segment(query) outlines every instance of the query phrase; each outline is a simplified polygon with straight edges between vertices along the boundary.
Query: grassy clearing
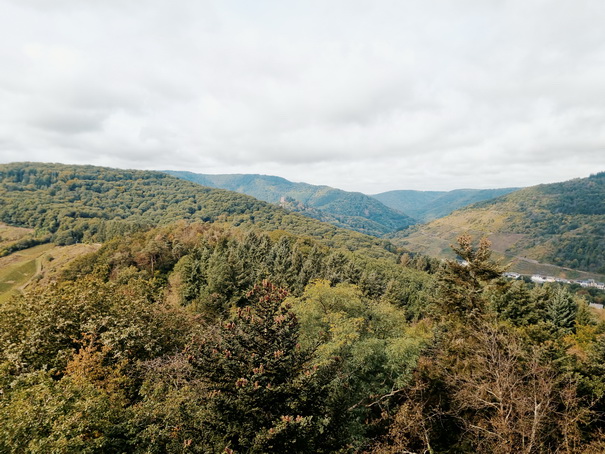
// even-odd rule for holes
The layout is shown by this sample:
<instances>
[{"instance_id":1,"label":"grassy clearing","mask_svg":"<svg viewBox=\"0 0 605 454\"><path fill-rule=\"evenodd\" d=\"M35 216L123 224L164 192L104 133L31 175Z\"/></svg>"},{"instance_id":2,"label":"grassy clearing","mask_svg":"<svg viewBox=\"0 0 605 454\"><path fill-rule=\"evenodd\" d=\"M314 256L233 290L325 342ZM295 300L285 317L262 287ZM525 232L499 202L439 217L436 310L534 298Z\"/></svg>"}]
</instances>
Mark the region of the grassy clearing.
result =
<instances>
[{"instance_id":1,"label":"grassy clearing","mask_svg":"<svg viewBox=\"0 0 605 454\"><path fill-rule=\"evenodd\" d=\"M39 262L42 256L57 246L50 244L44 244L20 251L9 255L0 259L0 302L4 301L28 283L36 274L40 266Z\"/></svg>"},{"instance_id":2,"label":"grassy clearing","mask_svg":"<svg viewBox=\"0 0 605 454\"><path fill-rule=\"evenodd\" d=\"M77 244L69 246L58 246L48 243L12 253L5 257L0 257L0 304L15 294L21 291L34 282L47 283L55 278L56 276L67 263L79 256L96 251L101 246L97 244Z\"/></svg>"},{"instance_id":3,"label":"grassy clearing","mask_svg":"<svg viewBox=\"0 0 605 454\"><path fill-rule=\"evenodd\" d=\"M36 259L21 263L16 266L11 266L0 278L0 299L5 295L10 295L14 289L17 289L29 281L36 273Z\"/></svg>"},{"instance_id":4,"label":"grassy clearing","mask_svg":"<svg viewBox=\"0 0 605 454\"><path fill-rule=\"evenodd\" d=\"M32 236L35 230L25 228L9 226L5 224L0 223L0 249L10 244L18 241L28 236Z\"/></svg>"},{"instance_id":5,"label":"grassy clearing","mask_svg":"<svg viewBox=\"0 0 605 454\"><path fill-rule=\"evenodd\" d=\"M596 318L598 322L605 322L605 309L603 309L591 307L590 309L593 314Z\"/></svg>"}]
</instances>

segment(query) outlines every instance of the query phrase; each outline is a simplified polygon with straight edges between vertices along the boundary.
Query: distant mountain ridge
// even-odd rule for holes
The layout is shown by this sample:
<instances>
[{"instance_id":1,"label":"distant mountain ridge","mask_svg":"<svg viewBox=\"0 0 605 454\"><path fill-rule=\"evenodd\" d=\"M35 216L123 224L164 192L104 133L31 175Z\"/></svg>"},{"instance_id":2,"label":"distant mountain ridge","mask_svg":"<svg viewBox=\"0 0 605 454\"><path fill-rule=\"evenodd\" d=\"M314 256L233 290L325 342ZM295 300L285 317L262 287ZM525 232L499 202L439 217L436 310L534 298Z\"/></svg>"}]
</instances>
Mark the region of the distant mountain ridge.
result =
<instances>
[{"instance_id":1,"label":"distant mountain ridge","mask_svg":"<svg viewBox=\"0 0 605 454\"><path fill-rule=\"evenodd\" d=\"M374 198L358 192L349 192L327 186L312 185L307 183L295 183L280 177L254 174L232 174L220 175L200 174L182 171L165 171L170 175L206 186L225 189L249 195L267 202L280 205L288 209L335 225L375 236L379 236L405 228L416 223L414 219L400 211L389 207Z\"/></svg>"},{"instance_id":2,"label":"distant mountain ridge","mask_svg":"<svg viewBox=\"0 0 605 454\"><path fill-rule=\"evenodd\" d=\"M421 226L415 226L407 231L396 234L393 241L414 251L436 256L445 254L457 236L463 233L469 233L476 236L487 236L491 239L494 249L519 266L536 261L553 265L598 273L605 274L605 171L580 179L575 179L559 183L539 185L519 190L492 200L480 202L457 211L445 217Z\"/></svg>"},{"instance_id":3,"label":"distant mountain ridge","mask_svg":"<svg viewBox=\"0 0 605 454\"><path fill-rule=\"evenodd\" d=\"M427 191L405 190L397 190L371 195L382 203L391 208L404 212L414 218L421 222L428 222L446 216L456 210L481 201L493 199L498 197L518 190L520 188L503 188L499 189L460 189L449 191Z\"/></svg>"}]
</instances>

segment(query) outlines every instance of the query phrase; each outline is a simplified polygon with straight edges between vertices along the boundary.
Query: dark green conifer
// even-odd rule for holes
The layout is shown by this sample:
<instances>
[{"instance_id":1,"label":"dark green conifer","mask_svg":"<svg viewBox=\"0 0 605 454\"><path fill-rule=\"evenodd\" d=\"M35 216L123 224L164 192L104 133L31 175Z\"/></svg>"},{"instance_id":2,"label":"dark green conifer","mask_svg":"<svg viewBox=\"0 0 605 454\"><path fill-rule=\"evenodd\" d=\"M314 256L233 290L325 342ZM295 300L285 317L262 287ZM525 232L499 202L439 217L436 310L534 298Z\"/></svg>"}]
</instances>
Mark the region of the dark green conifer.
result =
<instances>
[{"instance_id":1,"label":"dark green conifer","mask_svg":"<svg viewBox=\"0 0 605 454\"><path fill-rule=\"evenodd\" d=\"M574 327L576 315L578 310L578 306L572 295L563 287L559 287L555 292L552 298L547 303L546 309L547 319L557 328L565 330L572 330Z\"/></svg>"},{"instance_id":2,"label":"dark green conifer","mask_svg":"<svg viewBox=\"0 0 605 454\"><path fill-rule=\"evenodd\" d=\"M465 235L458 238L458 246L451 246L458 256L459 260L448 260L439 275L439 297L440 311L445 317L452 316L475 317L486 313L486 300L484 294L485 287L500 277L504 269L491 259L490 243L484 237L476 248L472 243L471 236Z\"/></svg>"}]
</instances>

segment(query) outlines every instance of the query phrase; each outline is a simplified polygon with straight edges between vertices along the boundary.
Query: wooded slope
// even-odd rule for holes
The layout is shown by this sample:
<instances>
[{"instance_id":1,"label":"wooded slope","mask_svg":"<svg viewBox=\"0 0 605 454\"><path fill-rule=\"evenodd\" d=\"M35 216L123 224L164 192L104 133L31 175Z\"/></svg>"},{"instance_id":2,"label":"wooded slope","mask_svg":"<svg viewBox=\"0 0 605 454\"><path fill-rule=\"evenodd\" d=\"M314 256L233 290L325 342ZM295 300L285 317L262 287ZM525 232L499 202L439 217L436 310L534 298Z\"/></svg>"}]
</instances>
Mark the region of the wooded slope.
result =
<instances>
[{"instance_id":1,"label":"wooded slope","mask_svg":"<svg viewBox=\"0 0 605 454\"><path fill-rule=\"evenodd\" d=\"M438 255L447 249L461 233L468 232L476 236L487 235L492 241L494 250L513 258L517 256L565 267L601 273L605 273L605 171L586 178L572 180L560 183L540 185L520 190L492 200L482 202L457 211L448 216L398 234L393 241L417 251Z\"/></svg>"},{"instance_id":2,"label":"wooded slope","mask_svg":"<svg viewBox=\"0 0 605 454\"><path fill-rule=\"evenodd\" d=\"M141 228L182 220L228 223L234 225L254 226L266 230L283 230L319 239L329 245L354 250L361 248L378 256L387 256L394 247L388 242L337 227L290 212L252 197L225 190L205 187L173 177L161 172L113 169L100 167L36 163L14 163L0 165L0 221L13 225L34 228L39 236L48 235L59 245L82 241L100 241Z\"/></svg>"},{"instance_id":3,"label":"wooded slope","mask_svg":"<svg viewBox=\"0 0 605 454\"><path fill-rule=\"evenodd\" d=\"M258 199L283 206L292 211L296 211L307 216L363 233L378 236L404 228L417 222L409 216L387 206L375 199L359 192L349 192L331 187L292 182L280 177L254 174L237 174L215 175L176 171L167 171L171 175L207 186L220 188L250 195Z\"/></svg>"}]
</instances>

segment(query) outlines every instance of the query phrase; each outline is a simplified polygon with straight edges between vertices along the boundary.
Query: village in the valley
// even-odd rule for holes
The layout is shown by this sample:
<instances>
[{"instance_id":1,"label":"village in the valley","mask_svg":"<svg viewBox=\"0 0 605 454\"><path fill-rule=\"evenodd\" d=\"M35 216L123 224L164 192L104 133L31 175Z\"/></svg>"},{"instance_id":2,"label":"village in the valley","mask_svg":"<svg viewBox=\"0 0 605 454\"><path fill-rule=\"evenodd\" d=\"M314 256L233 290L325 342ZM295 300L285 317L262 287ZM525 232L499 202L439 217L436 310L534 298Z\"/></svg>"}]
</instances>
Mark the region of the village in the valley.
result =
<instances>
[{"instance_id":1,"label":"village in the valley","mask_svg":"<svg viewBox=\"0 0 605 454\"><path fill-rule=\"evenodd\" d=\"M577 280L573 280L545 275L535 274L528 277L532 282L538 284L552 283L575 284L585 288L595 288L601 290L605 290L605 283L597 281L593 279ZM522 279L527 276L518 273L508 272L503 274L504 276L511 279ZM592 303L591 306L603 309L603 304Z\"/></svg>"}]
</instances>

